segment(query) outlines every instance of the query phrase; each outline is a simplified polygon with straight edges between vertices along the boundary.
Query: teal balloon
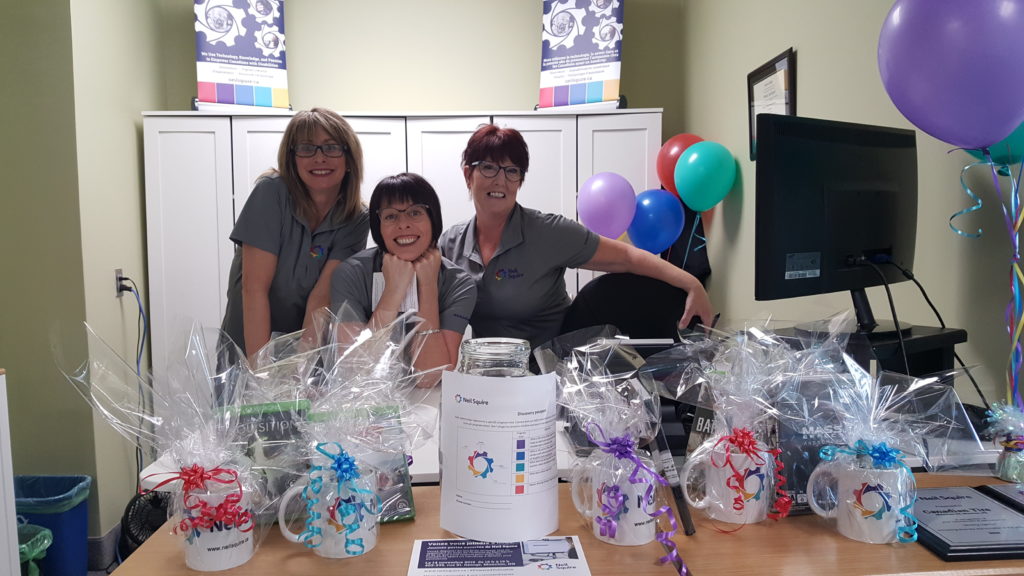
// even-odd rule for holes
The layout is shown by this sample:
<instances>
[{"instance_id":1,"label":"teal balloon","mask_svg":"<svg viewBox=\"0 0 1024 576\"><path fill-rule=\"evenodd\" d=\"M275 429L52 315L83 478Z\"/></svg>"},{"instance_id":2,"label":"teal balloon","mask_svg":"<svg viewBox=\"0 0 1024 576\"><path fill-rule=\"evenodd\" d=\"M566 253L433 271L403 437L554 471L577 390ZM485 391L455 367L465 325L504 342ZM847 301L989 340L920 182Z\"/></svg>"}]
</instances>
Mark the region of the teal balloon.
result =
<instances>
[{"instance_id":1,"label":"teal balloon","mask_svg":"<svg viewBox=\"0 0 1024 576\"><path fill-rule=\"evenodd\" d=\"M990 147L990 154L994 163L1010 165L1020 163L1024 154L1024 122L1008 136ZM980 160L985 160L984 156L980 150L970 149L966 151L972 156Z\"/></svg>"},{"instance_id":2,"label":"teal balloon","mask_svg":"<svg viewBox=\"0 0 1024 576\"><path fill-rule=\"evenodd\" d=\"M694 144L687 148L677 161L674 175L676 188L681 199L694 212L704 212L716 205L726 196L734 185L736 174L736 163L734 157L724 145L710 141L702 141Z\"/></svg>"}]
</instances>

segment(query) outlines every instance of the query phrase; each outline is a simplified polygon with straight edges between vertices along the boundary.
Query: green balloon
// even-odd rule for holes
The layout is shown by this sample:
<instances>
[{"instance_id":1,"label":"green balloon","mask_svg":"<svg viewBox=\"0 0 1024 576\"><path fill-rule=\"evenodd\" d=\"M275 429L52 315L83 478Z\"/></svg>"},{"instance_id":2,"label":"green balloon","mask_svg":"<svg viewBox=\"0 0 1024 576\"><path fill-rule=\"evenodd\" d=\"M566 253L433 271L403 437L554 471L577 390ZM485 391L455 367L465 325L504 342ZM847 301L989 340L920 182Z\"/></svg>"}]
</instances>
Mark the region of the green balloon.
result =
<instances>
[{"instance_id":1,"label":"green balloon","mask_svg":"<svg viewBox=\"0 0 1024 576\"><path fill-rule=\"evenodd\" d=\"M727 148L717 142L703 141L694 144L687 148L677 161L674 175L676 188L681 199L694 212L704 212L716 205L727 195L735 183L736 171L736 161Z\"/></svg>"}]
</instances>

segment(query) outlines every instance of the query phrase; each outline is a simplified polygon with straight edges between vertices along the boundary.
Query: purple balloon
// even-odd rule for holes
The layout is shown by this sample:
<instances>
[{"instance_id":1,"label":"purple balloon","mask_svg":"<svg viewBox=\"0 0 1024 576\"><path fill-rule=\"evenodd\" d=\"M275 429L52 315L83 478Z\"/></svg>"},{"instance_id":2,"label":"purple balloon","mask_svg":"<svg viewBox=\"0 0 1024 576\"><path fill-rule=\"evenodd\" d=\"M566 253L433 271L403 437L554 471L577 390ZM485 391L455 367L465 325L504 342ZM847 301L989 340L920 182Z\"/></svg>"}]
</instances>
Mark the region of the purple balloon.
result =
<instances>
[{"instance_id":1,"label":"purple balloon","mask_svg":"<svg viewBox=\"0 0 1024 576\"><path fill-rule=\"evenodd\" d=\"M882 82L892 101L906 118L923 131L943 141L965 148L982 148L1003 140L1024 121L1024 59L1021 55L1024 44L1024 0L897 0L887 16L880 34L877 55Z\"/></svg>"},{"instance_id":2,"label":"purple balloon","mask_svg":"<svg viewBox=\"0 0 1024 576\"><path fill-rule=\"evenodd\" d=\"M633 188L625 178L613 172L602 172L593 175L584 182L578 194L577 208L580 221L588 228L599 235L614 239L620 237L631 224L636 206L636 198Z\"/></svg>"}]
</instances>

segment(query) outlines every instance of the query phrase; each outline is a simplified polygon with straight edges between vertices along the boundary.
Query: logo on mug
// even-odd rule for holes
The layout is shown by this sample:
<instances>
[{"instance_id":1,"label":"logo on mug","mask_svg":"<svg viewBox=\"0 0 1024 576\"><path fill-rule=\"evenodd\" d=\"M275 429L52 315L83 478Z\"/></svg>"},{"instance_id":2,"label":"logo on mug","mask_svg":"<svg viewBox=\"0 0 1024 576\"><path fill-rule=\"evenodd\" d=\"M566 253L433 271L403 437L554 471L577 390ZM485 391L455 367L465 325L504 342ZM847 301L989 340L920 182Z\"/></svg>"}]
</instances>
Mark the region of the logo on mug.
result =
<instances>
[{"instance_id":1,"label":"logo on mug","mask_svg":"<svg viewBox=\"0 0 1024 576\"><path fill-rule=\"evenodd\" d=\"M882 483L875 484L871 484L864 482L859 489L854 490L854 500L853 507L858 510L863 518L872 518L878 520L882 520L883 516L892 509L891 502L892 496ZM878 506L873 510L868 506Z\"/></svg>"},{"instance_id":2,"label":"logo on mug","mask_svg":"<svg viewBox=\"0 0 1024 576\"><path fill-rule=\"evenodd\" d=\"M760 466L747 469L743 475L741 484L737 481L737 477L733 476L729 478L729 487L742 496L744 502L759 501L764 491L765 475ZM751 477L756 481L756 485L752 491L748 491L748 487L751 483Z\"/></svg>"}]
</instances>

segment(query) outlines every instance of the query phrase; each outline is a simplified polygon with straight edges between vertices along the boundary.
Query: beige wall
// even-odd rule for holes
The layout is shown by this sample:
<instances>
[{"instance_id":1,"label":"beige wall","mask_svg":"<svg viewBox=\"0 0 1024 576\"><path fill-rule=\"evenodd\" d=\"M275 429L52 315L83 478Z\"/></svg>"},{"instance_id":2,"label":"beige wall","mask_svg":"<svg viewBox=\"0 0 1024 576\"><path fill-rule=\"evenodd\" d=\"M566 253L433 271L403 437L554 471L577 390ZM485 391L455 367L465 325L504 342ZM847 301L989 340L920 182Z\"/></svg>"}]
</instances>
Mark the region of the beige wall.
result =
<instances>
[{"instance_id":1,"label":"beige wall","mask_svg":"<svg viewBox=\"0 0 1024 576\"><path fill-rule=\"evenodd\" d=\"M85 358L85 341L63 327L73 326L85 318L81 235L79 208L70 11L68 0L48 0L28 3L11 3L0 20L0 52L4 59L0 120L4 133L0 146L6 182L0 197L0 260L3 264L3 280L0 287L0 362L7 370L15 474L96 474L91 412L56 371L50 352L50 337L53 332L68 357ZM46 34L26 32L45 30Z\"/></svg>"},{"instance_id":2,"label":"beige wall","mask_svg":"<svg viewBox=\"0 0 1024 576\"><path fill-rule=\"evenodd\" d=\"M6 367L10 397L14 465L16 474L87 474L95 478L90 499L90 534L101 535L116 525L134 489L134 456L131 448L88 408L61 376L51 351L51 341L60 349L67 368L87 358L87 346L80 323L85 319L116 351L134 365L137 307L133 296L115 298L113 270L119 268L144 286L144 260L141 158L141 110L164 106L163 82L160 76L158 14L151 3L126 0L14 2L0 21L0 45L4 60L0 119L5 136L0 143L7 185L0 197L0 259L5 269L0 298L0 366Z\"/></svg>"},{"instance_id":3,"label":"beige wall","mask_svg":"<svg viewBox=\"0 0 1024 576\"><path fill-rule=\"evenodd\" d=\"M117 299L114 287L114 268L119 268L142 287L145 279L144 206L142 159L142 138L140 110L162 106L164 101L162 76L158 65L160 52L159 14L152 3L127 0L73 1L71 5L74 64L74 84L82 255L84 278L86 320L100 336L134 367L139 305L129 292ZM103 417L95 416L93 425L96 442L96 486L99 496L100 530L107 531L119 521L128 498L135 491L134 445L116 434Z\"/></svg>"},{"instance_id":4,"label":"beige wall","mask_svg":"<svg viewBox=\"0 0 1024 576\"><path fill-rule=\"evenodd\" d=\"M715 213L709 236L713 299L725 316L736 319L772 316L779 319L805 320L851 307L848 293L770 302L753 301L754 163L748 160L746 74L791 46L797 51L797 108L798 115L912 128L887 97L877 69L877 38L892 0L850 2L843 0L751 2L746 0L690 0L684 2L683 24L679 30L685 75L684 121L679 128L725 144L738 159L739 183ZM989 400L997 398L1005 388L1002 370L1008 356L1008 342L1001 310L1009 295L1008 239L990 186L979 180L978 187L987 204L981 217L964 219L961 225L969 230L981 225L987 234L980 240L967 240L950 231L948 217L970 204L959 188L959 171L970 157L961 152L947 153L952 147L918 131L919 197L918 236L915 272L948 325L967 329L970 341L957 349L967 364L981 364L980 381ZM917 324L938 325L934 316L911 282L892 287L899 319ZM868 290L876 318L891 318L883 288ZM966 401L976 401L968 381L957 387ZM666 126L666 136L676 131Z\"/></svg>"}]
</instances>

